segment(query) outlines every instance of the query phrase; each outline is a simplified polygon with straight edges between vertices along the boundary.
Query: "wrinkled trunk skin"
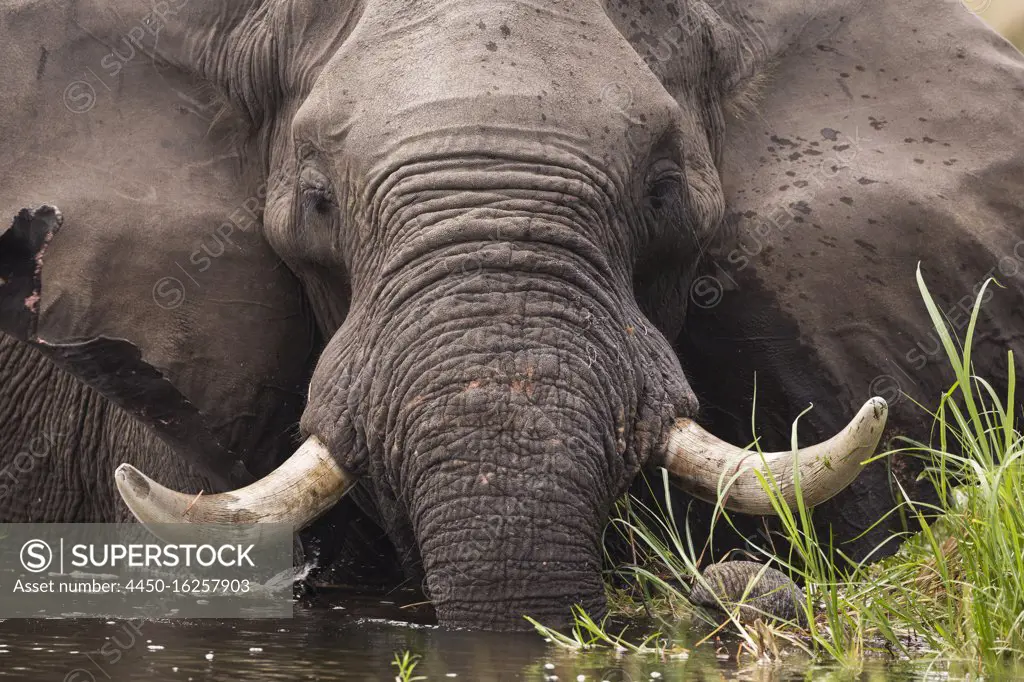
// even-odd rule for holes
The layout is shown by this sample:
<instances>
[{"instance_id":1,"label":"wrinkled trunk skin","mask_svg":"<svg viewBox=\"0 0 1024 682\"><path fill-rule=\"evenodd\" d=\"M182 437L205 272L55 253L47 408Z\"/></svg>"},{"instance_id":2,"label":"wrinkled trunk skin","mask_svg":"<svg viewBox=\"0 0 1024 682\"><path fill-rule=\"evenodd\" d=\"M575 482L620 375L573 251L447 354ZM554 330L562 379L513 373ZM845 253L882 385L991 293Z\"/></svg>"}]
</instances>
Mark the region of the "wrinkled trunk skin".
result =
<instances>
[{"instance_id":1,"label":"wrinkled trunk skin","mask_svg":"<svg viewBox=\"0 0 1024 682\"><path fill-rule=\"evenodd\" d=\"M439 478L432 486L451 486L455 490L439 508L421 501L424 511L417 514L417 538L421 538L427 591L442 623L476 627L483 623L493 629L529 629L525 614L547 624L565 626L573 605L580 605L597 618L605 613L604 589L600 573L598 510L592 508L593 500L566 493L559 498L552 484L548 496L523 499L515 489L483 491L479 488L507 486L529 491L538 484L531 474L512 475L504 470L466 480Z\"/></svg>"},{"instance_id":2,"label":"wrinkled trunk skin","mask_svg":"<svg viewBox=\"0 0 1024 682\"><path fill-rule=\"evenodd\" d=\"M566 357L571 342L569 331L548 330L551 346L506 353L507 368L500 353L469 351L481 360L458 370L442 396L423 401L405 439L418 455L409 463L411 520L426 572L426 587L442 622L471 624L490 623L500 628L528 627L523 614L563 623L575 603L598 615L604 611L599 539L612 484L623 475L614 433L617 423L614 400L610 403L593 376L593 386L581 385ZM474 333L485 350L500 342L500 328L483 328Z\"/></svg>"},{"instance_id":3,"label":"wrinkled trunk skin","mask_svg":"<svg viewBox=\"0 0 1024 682\"><path fill-rule=\"evenodd\" d=\"M408 351L396 373L408 379L388 387L403 398L403 413L386 438L385 451L400 452L390 463L398 477L396 487L407 495L407 515L426 576L425 587L443 623L509 629L528 627L523 614L562 623L577 602L595 613L604 613L599 536L614 489L636 463L627 462L624 443L615 433L624 431L622 392L605 383L579 343L584 330L540 316L502 323L499 311L525 310L538 292L510 294L484 294L459 303L445 299L431 305L481 312L465 319L456 333L432 329L428 337L410 346L433 349L422 355ZM495 310L486 311L490 299Z\"/></svg>"},{"instance_id":4,"label":"wrinkled trunk skin","mask_svg":"<svg viewBox=\"0 0 1024 682\"><path fill-rule=\"evenodd\" d=\"M555 625L567 623L574 603L597 615L604 613L601 532L610 508L654 450L676 415L694 411L695 403L670 347L637 310L626 285L583 242L580 227L534 220L483 221L461 220L432 225L388 265L390 273L369 297L355 297L350 314L326 350L313 378L303 430L318 434L346 468L364 477L379 518L412 572L425 574L424 587L444 625L505 630L529 628L525 614Z\"/></svg>"}]
</instances>

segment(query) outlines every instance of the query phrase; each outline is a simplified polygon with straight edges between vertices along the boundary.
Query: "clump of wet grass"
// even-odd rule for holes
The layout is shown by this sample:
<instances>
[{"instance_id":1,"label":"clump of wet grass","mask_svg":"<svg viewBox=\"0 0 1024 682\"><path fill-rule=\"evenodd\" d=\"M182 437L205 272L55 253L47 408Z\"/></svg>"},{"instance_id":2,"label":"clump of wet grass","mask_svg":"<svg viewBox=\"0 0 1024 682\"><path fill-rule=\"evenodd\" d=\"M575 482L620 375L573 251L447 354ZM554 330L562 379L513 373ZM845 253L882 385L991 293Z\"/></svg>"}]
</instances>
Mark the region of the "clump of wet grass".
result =
<instances>
[{"instance_id":1,"label":"clump of wet grass","mask_svg":"<svg viewBox=\"0 0 1024 682\"><path fill-rule=\"evenodd\" d=\"M567 649L586 650L598 647L610 647L620 652L628 652L638 654L655 654L662 656L686 653L668 639L663 638L661 632L655 632L636 642L627 636L625 627L617 633L608 629L608 617L597 623L582 607L574 606L573 610L574 626L568 634L547 627L530 617L525 617L540 634L559 646Z\"/></svg>"},{"instance_id":2,"label":"clump of wet grass","mask_svg":"<svg viewBox=\"0 0 1024 682\"><path fill-rule=\"evenodd\" d=\"M914 501L903 489L900 510L912 530L885 541L903 543L896 554L880 561L853 561L829 538L818 538L810 509L803 504L798 477L795 483L797 502L793 509L783 501L777 481L762 477L761 482L777 514L780 551L769 551L750 543L749 553L782 571L804 586L804 624L742 619L738 605L719 603L724 619L689 605L687 598L693 586L704 582L699 570L707 546L696 546L685 519L678 523L671 503L646 505L633 498L622 502L610 527L621 533L632 546L633 562L617 570L630 587L610 590L612 611L631 616L642 614L667 624L695 616L706 621L711 631L699 644L726 630L740 639L741 649L760 659L778 658L780 644L795 647L818 659L835 661L850 670L860 670L866 655L930 657L963 664L970 671L988 675L1024 660L1024 439L1016 421L1014 358L1009 352L1005 394L1000 395L988 381L974 374L971 358L975 326L989 279L979 292L963 341L950 332L918 269L918 287L956 379L939 399L930 443L907 441L897 450L877 455L876 459L898 453L923 459L925 476L935 488L939 502L935 505ZM591 645L607 642L601 627L578 611L577 618ZM719 499L714 523L733 523ZM667 476L662 472L662 499L672 499ZM718 488L724 493L732 481L723 478ZM792 429L792 446L796 447L797 420Z\"/></svg>"}]
</instances>

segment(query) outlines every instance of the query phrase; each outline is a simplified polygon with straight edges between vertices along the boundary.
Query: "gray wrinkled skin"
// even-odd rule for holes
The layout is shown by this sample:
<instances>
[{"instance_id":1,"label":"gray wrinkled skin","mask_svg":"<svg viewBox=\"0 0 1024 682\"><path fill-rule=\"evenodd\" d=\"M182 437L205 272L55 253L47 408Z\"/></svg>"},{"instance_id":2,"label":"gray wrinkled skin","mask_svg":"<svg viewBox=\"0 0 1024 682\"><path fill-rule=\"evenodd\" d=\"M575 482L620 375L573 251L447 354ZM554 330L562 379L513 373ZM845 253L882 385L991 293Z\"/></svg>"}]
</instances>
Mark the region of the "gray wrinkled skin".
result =
<instances>
[{"instance_id":1,"label":"gray wrinkled skin","mask_svg":"<svg viewBox=\"0 0 1024 682\"><path fill-rule=\"evenodd\" d=\"M731 610L739 606L737 613L741 622L752 622L757 619L767 620L774 619L800 623L806 623L806 614L803 608L804 593L788 576L773 568L765 568L763 564L747 561L729 561L709 566L701 573L708 586L696 583L689 597L690 601L696 605L719 611L724 607Z\"/></svg>"},{"instance_id":2,"label":"gray wrinkled skin","mask_svg":"<svg viewBox=\"0 0 1024 682\"><path fill-rule=\"evenodd\" d=\"M159 16L140 3L33 0L3 5L0 119L0 216L44 203L59 205L65 221L43 253L22 253L12 239L0 257L24 280L0 284L3 340L0 464L12 464L26 440L61 418L92 435L78 447L66 440L0 501L0 516L57 520L110 520L124 514L105 475L124 460L185 493L229 489L273 469L304 436L317 435L361 484L350 496L385 533L409 579L422 584L446 626L524 628L523 613L557 625L578 602L598 618L604 609L601 532L612 504L656 458L675 417L698 415L698 396L721 432L744 444L754 370L775 430L813 401L824 408L808 416L803 437L828 435L867 398L880 357L925 333L910 280L917 257L941 250L942 294L955 300L1022 235L1021 122L1022 60L955 2L873 0L625 3L570 0L549 3L263 0L159 3ZM885 475L834 501L828 514L851 529L880 517L893 503ZM741 264L727 254L761 222L741 222L792 205L802 224ZM821 178L807 164L861 129L886 139L849 161L850 176ZM710 307L696 278L720 258L737 285ZM1019 308L1003 303L990 316L1000 348L1023 339ZM332 518L317 540L335 549L356 536L344 521ZM743 121L727 113L760 81L763 100ZM919 378L929 389L945 380L932 362ZM798 185L817 188L813 197L783 195Z\"/></svg>"}]
</instances>

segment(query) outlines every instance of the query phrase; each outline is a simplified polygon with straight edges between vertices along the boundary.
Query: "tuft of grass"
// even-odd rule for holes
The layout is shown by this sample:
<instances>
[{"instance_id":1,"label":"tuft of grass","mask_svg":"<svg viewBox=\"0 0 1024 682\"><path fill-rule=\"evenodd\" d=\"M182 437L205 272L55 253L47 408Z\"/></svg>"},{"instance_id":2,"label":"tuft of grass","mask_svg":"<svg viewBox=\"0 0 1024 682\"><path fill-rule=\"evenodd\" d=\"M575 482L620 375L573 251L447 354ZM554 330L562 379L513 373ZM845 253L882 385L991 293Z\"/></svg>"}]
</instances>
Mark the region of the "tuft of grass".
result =
<instances>
[{"instance_id":1,"label":"tuft of grass","mask_svg":"<svg viewBox=\"0 0 1024 682\"><path fill-rule=\"evenodd\" d=\"M901 550L896 559L872 568L869 574L881 583L877 601L878 617L913 626L931 649L950 657L977 663L979 671L994 671L1007 662L1024 662L1024 474L1020 460L1024 454L1024 439L1015 422L1015 378L1013 353L1007 353L1006 395L1000 396L989 382L974 374L971 361L972 341L987 281L980 291L962 344L950 333L918 270L916 279L955 376L955 383L942 396L934 415L935 427L931 445L910 441L904 451L926 460L925 475L935 487L941 503L936 507L912 503L904 492L904 504L911 510L920 530Z\"/></svg>"},{"instance_id":2,"label":"tuft of grass","mask_svg":"<svg viewBox=\"0 0 1024 682\"><path fill-rule=\"evenodd\" d=\"M396 652L391 665L396 668L395 682L418 682L428 679L424 676L418 676L414 674L420 658L421 657L406 650L402 652Z\"/></svg>"},{"instance_id":3,"label":"tuft of grass","mask_svg":"<svg viewBox=\"0 0 1024 682\"><path fill-rule=\"evenodd\" d=\"M762 660L779 658L779 643L800 649L819 660L834 661L850 672L858 672L867 655L926 657L958 664L968 672L992 675L1024 660L1024 437L1018 427L1013 353L1007 353L1006 392L1000 396L991 383L973 373L972 340L988 281L980 288L964 339L951 332L917 268L917 284L955 378L953 385L939 397L929 444L905 439L901 448L875 456L876 460L900 453L924 460L924 475L939 494L936 506L912 500L901 487L899 512L915 531L891 536L862 561L854 562L830 538L818 538L812 512L802 501L798 468L794 466L796 503L792 509L784 502L778 481L763 477L759 479L779 519L776 534L783 551L769 551L750 543L748 553L782 570L804 586L804 623L767 624L767 620L741 621L738 606L719 604L725 619L692 607L686 599L694 585L704 582L699 571L707 546L696 547L687 522L676 522L667 472L661 471L661 503L647 506L633 497L620 502L610 527L627 539L633 551L633 562L617 569L617 576L626 579L630 587L611 591L612 612L634 617L642 613L669 630L676 621L690 616L704 621L709 631L699 644L726 630L738 638L742 650ZM531 622L556 644L575 649L606 645L632 652L646 651L652 642L666 650L674 644L655 635L632 648L578 609L573 634L567 637ZM722 478L713 523L733 523L722 503L733 479ZM896 554L877 562L871 557L889 542L903 543ZM799 416L792 429L791 444L796 449Z\"/></svg>"},{"instance_id":4,"label":"tuft of grass","mask_svg":"<svg viewBox=\"0 0 1024 682\"><path fill-rule=\"evenodd\" d=\"M525 617L534 627L538 633L562 648L578 650L585 650L601 647L609 647L617 651L639 654L653 653L661 656L685 653L685 650L678 648L669 641L663 639L659 631L645 637L638 643L634 643L625 636L626 632L625 628L616 634L607 629L608 617L604 618L599 624L579 605L573 607L574 624L569 635L543 625L529 616Z\"/></svg>"}]
</instances>

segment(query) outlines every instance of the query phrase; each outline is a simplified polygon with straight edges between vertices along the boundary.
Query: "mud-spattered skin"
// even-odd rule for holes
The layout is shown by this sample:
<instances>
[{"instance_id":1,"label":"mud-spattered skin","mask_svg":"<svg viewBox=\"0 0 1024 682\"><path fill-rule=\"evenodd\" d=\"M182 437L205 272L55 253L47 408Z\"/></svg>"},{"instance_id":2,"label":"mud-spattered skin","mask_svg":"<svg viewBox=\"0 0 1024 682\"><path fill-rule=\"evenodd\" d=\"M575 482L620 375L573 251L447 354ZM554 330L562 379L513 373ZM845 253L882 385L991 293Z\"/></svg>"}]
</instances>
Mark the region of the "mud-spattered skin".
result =
<instances>
[{"instance_id":1,"label":"mud-spattered skin","mask_svg":"<svg viewBox=\"0 0 1024 682\"><path fill-rule=\"evenodd\" d=\"M995 277L1004 288L990 284L974 338L973 370L1004 390L1008 349L1019 360L1024 346L1024 153L1024 115L1020 115L1024 94L1024 69L1020 53L957 2L836 2L808 4L767 0L743 4L765 52L775 55L770 84L764 88L757 114L731 124L721 168L728 209L723 233L734 235L710 253L691 288L688 324L676 343L710 430L736 443L749 442L756 384L756 422L765 450L789 447L793 417L813 404L798 424L799 445L818 442L846 424L852 406L875 394L889 401L886 447L902 447L897 435L928 441L932 419L914 401L933 409L954 379L913 277L919 262L926 282L956 336L964 338L974 301L987 277ZM815 511L820 538L833 533L851 557L886 556L898 545L878 546L903 524L898 513L879 523L883 511L904 500L900 487L913 497L935 500L917 476L922 464L906 456L876 462L845 491Z\"/></svg>"},{"instance_id":2,"label":"mud-spattered skin","mask_svg":"<svg viewBox=\"0 0 1024 682\"><path fill-rule=\"evenodd\" d=\"M782 129L794 119L820 136L848 130L845 121L817 124L813 114L833 105L830 69L852 74L916 68L907 21L929 17L928 46L945 33L959 35L979 70L963 72L957 54L929 54L930 84L897 108L946 107L941 137L967 166L953 165L935 227L982 261L1002 249L956 202L971 193L977 158L954 146L998 133L1002 163L989 169L985 223L1017 235L1020 127L979 116L972 137L956 122L957 92L972 77L972 100L1009 98L1021 81L1021 59L998 47L961 8L846 0L815 4L667 2L650 6L573 0L543 6L489 1L242 2L172 3L158 18L138 3L19 3L0 30L7 48L0 106L1 144L0 211L7 215L48 202L61 207L65 223L44 254L33 338L36 347L78 344L131 360L162 398L150 406L129 372L96 375L97 358L87 352L62 355L62 371L81 379L146 425L146 442L111 424L108 438L127 438L95 460L97 471L125 460L184 492L230 487L238 462L255 477L265 473L307 434L319 436L342 465L365 479L351 497L387 534L411 580L422 581L444 624L525 628L524 613L558 624L575 602L602 613L601 530L612 503L657 455L673 419L699 411L682 359L725 433L750 422L739 401L749 397L750 358L770 376L773 424L793 418L809 398L830 401L827 416L806 419L817 436L854 412L873 377L847 343L816 344L818 337L877 308L879 335L920 332L902 324L917 298L904 288L892 303L865 277L882 268L886 285L905 275L902 263L848 249L774 270L770 262L738 268L739 288L718 309L728 342L719 343L706 315L685 319L697 265L735 210L769 215L778 200L758 183L781 186L755 149L773 134L816 151L823 141ZM915 222L894 211L890 222L852 223L842 213L848 205L923 192L930 178L893 171L887 182L826 185L821 230L838 240L908 246ZM884 475L819 517L875 519L892 501ZM727 101L774 61L786 75L766 84L763 108L744 123L727 122ZM31 417L32 390L0 392L0 403L28 434L56 416ZM41 366L11 359L18 385L54 392ZM991 318L1002 339L1018 339L1019 319L999 308ZM87 393L69 395L60 410L88 420ZM796 340L781 351L763 330L795 329ZM118 508L109 485L98 489L97 516ZM327 525L319 541L337 548L344 525ZM131 446L166 454L145 462L122 454ZM784 279L797 269L816 283L802 289ZM856 51L865 72L835 63ZM183 462L210 480L180 479ZM53 516L77 521L83 517L54 504ZM864 110L881 127L896 117ZM835 272L851 272L838 287L827 280ZM176 452L151 447L155 433ZM958 298L956 281L940 285Z\"/></svg>"}]
</instances>

